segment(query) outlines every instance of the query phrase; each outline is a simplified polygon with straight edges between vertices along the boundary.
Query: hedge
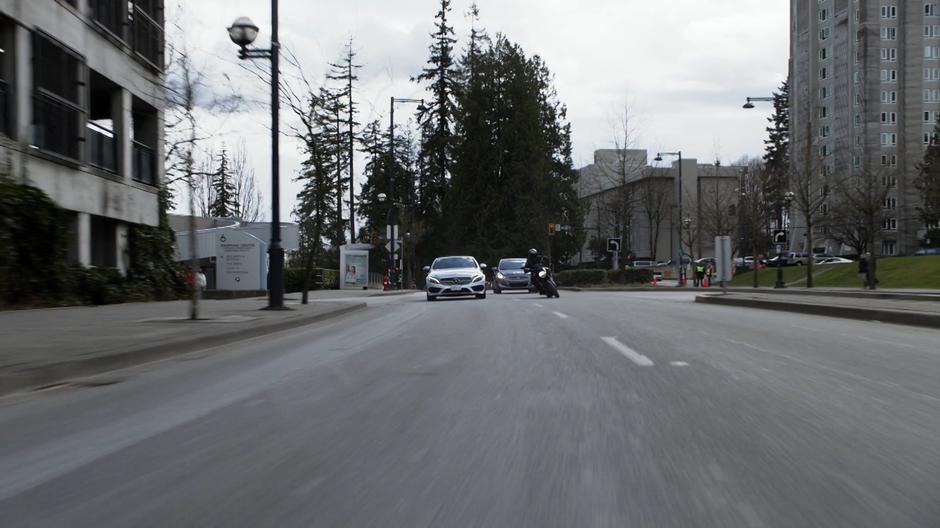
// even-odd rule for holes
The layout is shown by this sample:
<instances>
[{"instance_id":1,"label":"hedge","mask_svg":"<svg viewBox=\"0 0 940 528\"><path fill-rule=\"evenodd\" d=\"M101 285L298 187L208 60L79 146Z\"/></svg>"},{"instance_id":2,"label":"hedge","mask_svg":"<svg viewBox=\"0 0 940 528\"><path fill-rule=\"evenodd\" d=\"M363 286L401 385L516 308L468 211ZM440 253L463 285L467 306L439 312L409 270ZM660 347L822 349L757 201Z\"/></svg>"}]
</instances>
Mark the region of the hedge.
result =
<instances>
[{"instance_id":1,"label":"hedge","mask_svg":"<svg viewBox=\"0 0 940 528\"><path fill-rule=\"evenodd\" d=\"M311 271L310 290L335 289L339 289L339 273L337 269L313 268ZM301 292L303 289L304 269L299 267L290 267L285 269L285 292Z\"/></svg>"},{"instance_id":2,"label":"hedge","mask_svg":"<svg viewBox=\"0 0 940 528\"><path fill-rule=\"evenodd\" d=\"M563 271L556 274L556 280L559 285L571 287L599 285L608 283L615 284L646 284L651 282L653 274L652 269L642 269L628 268L615 271L588 269Z\"/></svg>"}]
</instances>

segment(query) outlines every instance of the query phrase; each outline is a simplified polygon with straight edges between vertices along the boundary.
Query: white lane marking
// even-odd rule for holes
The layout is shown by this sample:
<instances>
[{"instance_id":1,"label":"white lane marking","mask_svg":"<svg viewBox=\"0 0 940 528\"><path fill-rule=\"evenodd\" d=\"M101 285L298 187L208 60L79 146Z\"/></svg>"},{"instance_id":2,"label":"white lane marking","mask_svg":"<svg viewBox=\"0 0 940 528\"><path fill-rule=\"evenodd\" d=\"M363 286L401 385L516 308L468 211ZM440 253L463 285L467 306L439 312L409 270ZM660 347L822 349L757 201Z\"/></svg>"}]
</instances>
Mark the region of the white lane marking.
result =
<instances>
[{"instance_id":1,"label":"white lane marking","mask_svg":"<svg viewBox=\"0 0 940 528\"><path fill-rule=\"evenodd\" d=\"M544 308L544 305L537 303L533 303L533 306L540 308Z\"/></svg>"},{"instance_id":2,"label":"white lane marking","mask_svg":"<svg viewBox=\"0 0 940 528\"><path fill-rule=\"evenodd\" d=\"M775 353L767 349L755 346L748 343L743 342L730 339L723 339L727 342L738 345L743 346L762 352L767 353L773 354Z\"/></svg>"},{"instance_id":3,"label":"white lane marking","mask_svg":"<svg viewBox=\"0 0 940 528\"><path fill-rule=\"evenodd\" d=\"M677 367L685 367L689 366L689 363L682 361L674 361L670 362L670 365Z\"/></svg>"},{"instance_id":4,"label":"white lane marking","mask_svg":"<svg viewBox=\"0 0 940 528\"><path fill-rule=\"evenodd\" d=\"M557 312L552 312L552 313L562 319L567 319L569 316L563 313Z\"/></svg>"},{"instance_id":5,"label":"white lane marking","mask_svg":"<svg viewBox=\"0 0 940 528\"><path fill-rule=\"evenodd\" d=\"M635 363L640 366L654 366L654 362L647 357L637 352L621 342L615 337L602 337L601 339L607 344Z\"/></svg>"}]
</instances>

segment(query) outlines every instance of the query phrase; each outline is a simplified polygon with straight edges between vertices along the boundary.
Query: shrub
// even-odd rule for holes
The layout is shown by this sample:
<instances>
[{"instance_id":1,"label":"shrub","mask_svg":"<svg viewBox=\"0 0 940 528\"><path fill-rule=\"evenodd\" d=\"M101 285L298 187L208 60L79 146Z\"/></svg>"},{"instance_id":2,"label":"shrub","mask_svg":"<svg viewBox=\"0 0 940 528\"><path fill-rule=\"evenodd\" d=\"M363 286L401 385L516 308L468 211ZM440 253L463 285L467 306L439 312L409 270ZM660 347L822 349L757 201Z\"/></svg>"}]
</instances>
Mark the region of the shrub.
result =
<instances>
[{"instance_id":1,"label":"shrub","mask_svg":"<svg viewBox=\"0 0 940 528\"><path fill-rule=\"evenodd\" d=\"M619 270L606 272L609 282L617 284L646 284L652 282L653 272L651 269L641 268L642 269L632 268L628 268Z\"/></svg>"},{"instance_id":2,"label":"shrub","mask_svg":"<svg viewBox=\"0 0 940 528\"><path fill-rule=\"evenodd\" d=\"M339 289L339 275L338 270L319 268L313 268L311 271L310 284L310 290L333 289ZM301 292L303 289L304 269L300 267L291 267L285 269L285 292Z\"/></svg>"},{"instance_id":3,"label":"shrub","mask_svg":"<svg viewBox=\"0 0 940 528\"><path fill-rule=\"evenodd\" d=\"M556 274L556 282L561 286L582 286L600 284L606 282L607 275L605 270L591 269L584 269L580 270L572 270L560 272Z\"/></svg>"},{"instance_id":4,"label":"shrub","mask_svg":"<svg viewBox=\"0 0 940 528\"><path fill-rule=\"evenodd\" d=\"M71 290L75 300L82 304L100 305L122 303L128 299L127 282L117 269L110 268L85 268L77 266L70 269ZM135 291L135 296L141 294Z\"/></svg>"}]
</instances>

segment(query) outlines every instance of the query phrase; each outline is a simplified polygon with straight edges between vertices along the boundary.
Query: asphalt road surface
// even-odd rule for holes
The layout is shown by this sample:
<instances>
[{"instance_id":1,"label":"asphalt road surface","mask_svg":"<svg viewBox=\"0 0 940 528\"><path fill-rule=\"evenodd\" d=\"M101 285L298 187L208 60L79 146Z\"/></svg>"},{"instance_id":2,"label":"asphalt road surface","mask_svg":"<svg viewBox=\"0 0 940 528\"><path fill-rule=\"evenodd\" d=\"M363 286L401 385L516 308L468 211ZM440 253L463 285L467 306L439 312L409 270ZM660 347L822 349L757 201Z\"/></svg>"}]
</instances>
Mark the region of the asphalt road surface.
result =
<instances>
[{"instance_id":1,"label":"asphalt road surface","mask_svg":"<svg viewBox=\"0 0 940 528\"><path fill-rule=\"evenodd\" d=\"M743 308L697 305L686 292L614 293L563 293L559 300L520 294L426 303L421 294L370 300L369 310L330 322L92 378L83 383L0 399L0 526L389 527L937 527L940 517L940 331Z\"/></svg>"}]
</instances>

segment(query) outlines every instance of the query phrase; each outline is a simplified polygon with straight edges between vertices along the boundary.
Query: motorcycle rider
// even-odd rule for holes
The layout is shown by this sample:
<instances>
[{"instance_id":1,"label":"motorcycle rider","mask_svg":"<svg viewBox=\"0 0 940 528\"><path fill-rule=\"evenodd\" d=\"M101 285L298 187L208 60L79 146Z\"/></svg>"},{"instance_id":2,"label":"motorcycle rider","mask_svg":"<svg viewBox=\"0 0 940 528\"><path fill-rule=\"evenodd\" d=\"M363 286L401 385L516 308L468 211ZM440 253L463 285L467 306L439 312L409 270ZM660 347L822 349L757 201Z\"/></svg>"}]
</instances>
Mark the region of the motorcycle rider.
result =
<instances>
[{"instance_id":1,"label":"motorcycle rider","mask_svg":"<svg viewBox=\"0 0 940 528\"><path fill-rule=\"evenodd\" d=\"M540 293L542 289L538 275L541 268L542 258L537 249L531 248L528 253L524 269L530 273L531 283Z\"/></svg>"}]
</instances>

